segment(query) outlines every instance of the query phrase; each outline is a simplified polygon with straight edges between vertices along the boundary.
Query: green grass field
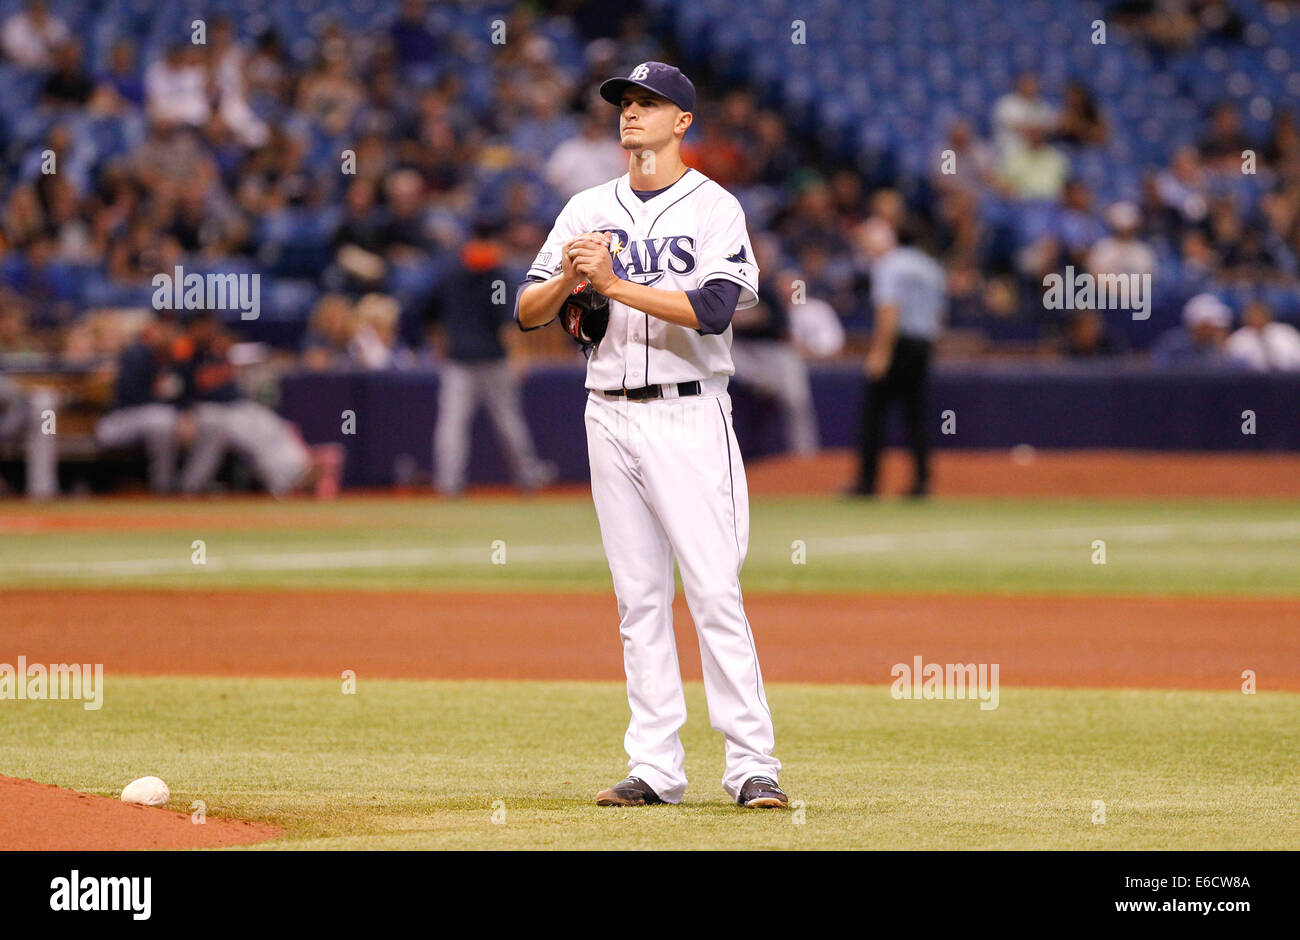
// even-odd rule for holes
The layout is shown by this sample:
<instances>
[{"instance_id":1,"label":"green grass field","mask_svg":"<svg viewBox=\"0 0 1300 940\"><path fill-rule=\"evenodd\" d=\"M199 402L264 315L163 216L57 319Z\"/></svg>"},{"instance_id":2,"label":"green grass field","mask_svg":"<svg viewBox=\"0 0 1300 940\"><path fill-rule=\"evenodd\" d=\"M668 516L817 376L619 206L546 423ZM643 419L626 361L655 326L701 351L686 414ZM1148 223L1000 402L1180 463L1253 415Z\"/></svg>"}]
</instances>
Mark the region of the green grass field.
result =
<instances>
[{"instance_id":1,"label":"green grass field","mask_svg":"<svg viewBox=\"0 0 1300 940\"><path fill-rule=\"evenodd\" d=\"M1016 849L1031 848L1300 848L1295 755L1300 724L1294 695L1266 694L1006 690L999 709L982 713L974 702L896 702L885 687L771 685L769 692L786 769L782 780L802 808L790 813L743 811L729 804L720 786L721 740L708 727L701 687L688 688L690 718L684 732L691 788L680 807L598 808L590 800L621 766L626 703L618 683L363 681L354 696L342 696L338 683L315 680L115 679L102 713L89 713L76 706L0 711L5 772L114 796L109 784L148 771L169 781L177 809L202 799L209 813L273 821L289 829L271 848L646 848ZM1097 799L1105 803L1105 823L1093 822Z\"/></svg>"},{"instance_id":2,"label":"green grass field","mask_svg":"<svg viewBox=\"0 0 1300 940\"><path fill-rule=\"evenodd\" d=\"M793 591L1220 594L1285 596L1300 593L1300 503L1277 501L1091 501L1047 503L1004 500L944 500L925 504L848 502L821 497L756 500L752 510L750 548L743 581L746 592ZM68 503L22 509L27 518L54 520L61 516L191 515L195 521L162 531L10 531L0 509L0 586L331 587L391 589L547 590L607 590L611 583L589 497L536 500L351 500L333 504L230 500L227 505L146 502ZM191 564L192 542L199 538L206 544L207 566ZM1092 542L1106 542L1107 565L1092 565ZM491 565L492 543L505 544L507 565ZM806 564L791 564L796 540L806 545ZM209 524L218 513L224 525Z\"/></svg>"},{"instance_id":3,"label":"green grass field","mask_svg":"<svg viewBox=\"0 0 1300 940\"><path fill-rule=\"evenodd\" d=\"M624 810L596 808L590 798L622 773L627 704L621 683L364 680L350 697L330 680L111 677L103 711L87 712L74 703L0 704L0 773L108 795L145 772L167 779L178 810L202 799L209 813L277 822L289 831L269 848L1068 848L1177 849L1300 848L1300 695L1003 688L999 709L983 712L971 701L898 702L884 686L769 685L785 785L802 806L792 813L740 812L720 788L722 740L709 729L701 687L688 686L689 723L683 731L691 786L683 806ZM0 508L0 610L5 589L128 586L473 590L608 589L609 578L590 501L577 497L528 501L356 499L333 504L93 502ZM755 502L745 591L1113 593L1295 597L1300 594L1300 503L1179 501L1045 502L977 500L866 504L800 497ZM63 531L41 528L63 518L159 516L182 520L162 530ZM190 564L192 540L206 541L208 565ZM1107 565L1090 564L1093 539L1106 540ZM506 542L507 565L489 563L496 539ZM790 563L794 541L806 544L807 564ZM1094 801L1105 802L1105 822L1097 823ZM22 653L0 646L0 662Z\"/></svg>"}]
</instances>

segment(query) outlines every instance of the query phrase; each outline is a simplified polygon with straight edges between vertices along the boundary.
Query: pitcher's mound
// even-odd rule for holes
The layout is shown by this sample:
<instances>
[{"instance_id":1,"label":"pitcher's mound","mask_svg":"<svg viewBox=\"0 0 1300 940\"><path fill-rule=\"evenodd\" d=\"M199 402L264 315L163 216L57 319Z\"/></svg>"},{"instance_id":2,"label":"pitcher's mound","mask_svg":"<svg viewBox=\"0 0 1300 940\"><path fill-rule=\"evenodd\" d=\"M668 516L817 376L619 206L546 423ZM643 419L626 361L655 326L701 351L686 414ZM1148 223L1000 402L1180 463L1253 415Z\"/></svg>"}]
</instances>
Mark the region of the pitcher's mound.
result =
<instances>
[{"instance_id":1,"label":"pitcher's mound","mask_svg":"<svg viewBox=\"0 0 1300 940\"><path fill-rule=\"evenodd\" d=\"M212 848L257 843L279 836L284 831L275 825L208 816L203 824L195 824L188 813L124 803L118 800L69 790L28 780L0 776L0 850L119 851L123 850Z\"/></svg>"}]
</instances>

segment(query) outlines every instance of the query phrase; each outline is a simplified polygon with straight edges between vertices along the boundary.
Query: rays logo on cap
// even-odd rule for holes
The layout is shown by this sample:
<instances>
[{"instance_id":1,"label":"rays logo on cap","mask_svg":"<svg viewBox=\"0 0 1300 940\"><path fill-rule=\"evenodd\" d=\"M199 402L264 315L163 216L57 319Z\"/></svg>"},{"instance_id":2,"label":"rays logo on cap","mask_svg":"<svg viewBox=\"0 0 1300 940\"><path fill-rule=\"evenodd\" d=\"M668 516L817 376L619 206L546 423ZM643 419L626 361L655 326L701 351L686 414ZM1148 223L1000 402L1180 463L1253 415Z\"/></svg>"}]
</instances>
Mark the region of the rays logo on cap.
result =
<instances>
[{"instance_id":1,"label":"rays logo on cap","mask_svg":"<svg viewBox=\"0 0 1300 940\"><path fill-rule=\"evenodd\" d=\"M649 67L648 63L642 63L633 70L628 77L631 81L641 81L647 78L649 74Z\"/></svg>"}]
</instances>

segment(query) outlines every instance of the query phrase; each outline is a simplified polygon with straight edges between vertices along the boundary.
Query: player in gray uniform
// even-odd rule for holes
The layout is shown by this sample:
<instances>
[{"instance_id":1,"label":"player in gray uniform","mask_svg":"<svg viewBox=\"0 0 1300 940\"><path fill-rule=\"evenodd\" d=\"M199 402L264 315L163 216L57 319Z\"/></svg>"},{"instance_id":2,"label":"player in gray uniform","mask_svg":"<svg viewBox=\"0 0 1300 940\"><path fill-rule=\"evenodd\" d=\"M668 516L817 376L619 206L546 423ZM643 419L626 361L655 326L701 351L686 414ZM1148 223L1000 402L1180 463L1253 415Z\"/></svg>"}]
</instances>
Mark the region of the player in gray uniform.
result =
<instances>
[{"instance_id":1,"label":"player in gray uniform","mask_svg":"<svg viewBox=\"0 0 1300 940\"><path fill-rule=\"evenodd\" d=\"M96 425L95 434L97 442L102 448L113 449L144 446L148 461L148 481L151 491L161 494L169 493L175 488L177 460L180 446L177 405L184 387L171 359L171 347L177 336L176 323L169 317L159 317L147 323L136 340L119 354L112 406Z\"/></svg>"},{"instance_id":2,"label":"player in gray uniform","mask_svg":"<svg viewBox=\"0 0 1300 940\"><path fill-rule=\"evenodd\" d=\"M193 406L185 422L192 422L194 441L182 472L181 489L185 494L199 494L209 487L227 451L233 451L248 463L260 483L273 495L278 497L312 486L319 498L330 498L337 494L343 458L341 445L320 445L309 449L295 427L267 406L243 397L235 380L235 369L228 356L230 343L214 313L198 312L192 316L187 333L190 349L181 371L185 378L186 400Z\"/></svg>"},{"instance_id":3,"label":"player in gray uniform","mask_svg":"<svg viewBox=\"0 0 1300 940\"><path fill-rule=\"evenodd\" d=\"M43 415L46 410L54 410L58 398L52 390L38 389L27 392L6 376L0 373L0 441L22 441L26 467L26 492L31 499L50 499L58 493L57 466L56 435L44 433Z\"/></svg>"},{"instance_id":4,"label":"player in gray uniform","mask_svg":"<svg viewBox=\"0 0 1300 940\"><path fill-rule=\"evenodd\" d=\"M746 311L737 311L732 326L734 336L731 353L735 367L735 379L776 402L784 418L788 451L802 457L813 456L819 449L819 432L808 367L790 336L789 313L789 295L782 296L769 279L766 286L760 287L758 304ZM753 239L759 269L775 269L779 261L779 251L770 235Z\"/></svg>"},{"instance_id":5,"label":"player in gray uniform","mask_svg":"<svg viewBox=\"0 0 1300 940\"><path fill-rule=\"evenodd\" d=\"M512 370L500 332L511 321L506 306L493 302L494 286L506 279L499 242L488 238L468 242L462 251L457 268L431 299L428 315L440 335L439 398L434 440L434 465L438 489L446 496L456 496L464 489L470 450L470 425L480 404L485 404L513 470L516 486L528 492L553 483L557 476L555 464L539 459L521 408L520 383Z\"/></svg>"}]
</instances>

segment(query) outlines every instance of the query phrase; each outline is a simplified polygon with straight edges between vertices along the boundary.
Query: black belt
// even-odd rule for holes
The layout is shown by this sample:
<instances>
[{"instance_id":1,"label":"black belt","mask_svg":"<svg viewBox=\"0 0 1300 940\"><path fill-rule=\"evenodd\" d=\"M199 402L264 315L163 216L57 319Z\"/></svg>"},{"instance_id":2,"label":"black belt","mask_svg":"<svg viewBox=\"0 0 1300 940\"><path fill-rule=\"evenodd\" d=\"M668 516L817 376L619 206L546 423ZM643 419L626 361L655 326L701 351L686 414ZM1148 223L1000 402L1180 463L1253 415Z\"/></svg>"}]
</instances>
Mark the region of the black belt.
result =
<instances>
[{"instance_id":1,"label":"black belt","mask_svg":"<svg viewBox=\"0 0 1300 940\"><path fill-rule=\"evenodd\" d=\"M656 384L639 388L631 389L623 388L601 392L605 397L613 399L640 400L649 400L663 398L663 386ZM675 384L679 397L697 396L701 393L701 381L689 381Z\"/></svg>"}]
</instances>

